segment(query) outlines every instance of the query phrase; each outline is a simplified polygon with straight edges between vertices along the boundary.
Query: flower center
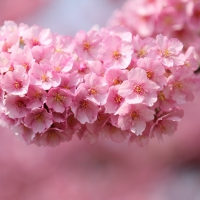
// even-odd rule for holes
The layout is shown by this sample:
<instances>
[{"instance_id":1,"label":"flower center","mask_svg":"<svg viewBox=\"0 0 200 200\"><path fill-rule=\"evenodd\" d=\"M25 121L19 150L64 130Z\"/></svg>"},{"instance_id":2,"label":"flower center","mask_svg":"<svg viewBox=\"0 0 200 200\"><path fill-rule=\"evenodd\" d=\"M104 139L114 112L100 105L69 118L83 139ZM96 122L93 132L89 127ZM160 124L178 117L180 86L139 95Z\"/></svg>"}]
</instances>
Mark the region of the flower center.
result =
<instances>
[{"instance_id":1,"label":"flower center","mask_svg":"<svg viewBox=\"0 0 200 200\"><path fill-rule=\"evenodd\" d=\"M55 103L62 102L63 102L63 98L65 98L61 95L59 94L56 94L55 98L54 96L54 101Z\"/></svg>"},{"instance_id":2,"label":"flower center","mask_svg":"<svg viewBox=\"0 0 200 200\"><path fill-rule=\"evenodd\" d=\"M153 71L147 71L146 74L147 74L147 78L151 80L152 79L154 75Z\"/></svg>"},{"instance_id":3,"label":"flower center","mask_svg":"<svg viewBox=\"0 0 200 200\"><path fill-rule=\"evenodd\" d=\"M33 46L41 45L40 44L40 43L38 39L33 39L32 42Z\"/></svg>"},{"instance_id":4,"label":"flower center","mask_svg":"<svg viewBox=\"0 0 200 200\"><path fill-rule=\"evenodd\" d=\"M96 95L97 94L97 90L93 88L91 88L89 92L89 95Z\"/></svg>"},{"instance_id":5,"label":"flower center","mask_svg":"<svg viewBox=\"0 0 200 200\"><path fill-rule=\"evenodd\" d=\"M118 104L120 104L121 103L123 99L120 95L116 95L114 99L114 101Z\"/></svg>"},{"instance_id":6,"label":"flower center","mask_svg":"<svg viewBox=\"0 0 200 200\"><path fill-rule=\"evenodd\" d=\"M86 100L82 100L80 103L80 107L84 109L86 109L88 106L88 102Z\"/></svg>"},{"instance_id":7,"label":"flower center","mask_svg":"<svg viewBox=\"0 0 200 200\"><path fill-rule=\"evenodd\" d=\"M162 52L162 56L166 58L170 57L171 55L171 54L168 49L166 49Z\"/></svg>"},{"instance_id":8,"label":"flower center","mask_svg":"<svg viewBox=\"0 0 200 200\"><path fill-rule=\"evenodd\" d=\"M158 98L160 101L164 101L165 99L165 95L161 92L158 93Z\"/></svg>"},{"instance_id":9,"label":"flower center","mask_svg":"<svg viewBox=\"0 0 200 200\"><path fill-rule=\"evenodd\" d=\"M123 81L118 78L113 80L113 85L118 85L122 83Z\"/></svg>"},{"instance_id":10,"label":"flower center","mask_svg":"<svg viewBox=\"0 0 200 200\"><path fill-rule=\"evenodd\" d=\"M41 76L42 82L48 82L49 79L47 75L45 74L44 74Z\"/></svg>"},{"instance_id":11,"label":"flower center","mask_svg":"<svg viewBox=\"0 0 200 200\"><path fill-rule=\"evenodd\" d=\"M25 107L25 105L23 101L22 100L18 100L16 103L19 108Z\"/></svg>"},{"instance_id":12,"label":"flower center","mask_svg":"<svg viewBox=\"0 0 200 200\"><path fill-rule=\"evenodd\" d=\"M35 120L37 120L39 122L43 122L44 120L43 114L42 113L38 113L37 115L36 113Z\"/></svg>"},{"instance_id":13,"label":"flower center","mask_svg":"<svg viewBox=\"0 0 200 200\"><path fill-rule=\"evenodd\" d=\"M139 114L138 111L132 111L131 114L131 119L133 120L137 120L139 118Z\"/></svg>"},{"instance_id":14,"label":"flower center","mask_svg":"<svg viewBox=\"0 0 200 200\"><path fill-rule=\"evenodd\" d=\"M114 51L113 54L113 58L117 60L119 60L121 58L121 54L117 51Z\"/></svg>"},{"instance_id":15,"label":"flower center","mask_svg":"<svg viewBox=\"0 0 200 200\"><path fill-rule=\"evenodd\" d=\"M59 66L55 66L54 68L56 72L60 72L61 71L61 67Z\"/></svg>"},{"instance_id":16,"label":"flower center","mask_svg":"<svg viewBox=\"0 0 200 200\"><path fill-rule=\"evenodd\" d=\"M137 56L140 58L142 58L146 56L147 54L147 52L143 49L142 49L138 51Z\"/></svg>"},{"instance_id":17,"label":"flower center","mask_svg":"<svg viewBox=\"0 0 200 200\"><path fill-rule=\"evenodd\" d=\"M182 87L184 87L182 82L178 81L173 83L173 88L176 89L180 90L184 88Z\"/></svg>"},{"instance_id":18,"label":"flower center","mask_svg":"<svg viewBox=\"0 0 200 200\"><path fill-rule=\"evenodd\" d=\"M134 87L134 92L140 95L143 95L145 92L142 86L140 85L138 85Z\"/></svg>"},{"instance_id":19,"label":"flower center","mask_svg":"<svg viewBox=\"0 0 200 200\"><path fill-rule=\"evenodd\" d=\"M13 84L16 90L17 89L21 89L22 87L22 82L21 81L17 81Z\"/></svg>"},{"instance_id":20,"label":"flower center","mask_svg":"<svg viewBox=\"0 0 200 200\"><path fill-rule=\"evenodd\" d=\"M91 46L88 42L84 42L83 44L83 48L85 51L89 51L91 47Z\"/></svg>"}]
</instances>

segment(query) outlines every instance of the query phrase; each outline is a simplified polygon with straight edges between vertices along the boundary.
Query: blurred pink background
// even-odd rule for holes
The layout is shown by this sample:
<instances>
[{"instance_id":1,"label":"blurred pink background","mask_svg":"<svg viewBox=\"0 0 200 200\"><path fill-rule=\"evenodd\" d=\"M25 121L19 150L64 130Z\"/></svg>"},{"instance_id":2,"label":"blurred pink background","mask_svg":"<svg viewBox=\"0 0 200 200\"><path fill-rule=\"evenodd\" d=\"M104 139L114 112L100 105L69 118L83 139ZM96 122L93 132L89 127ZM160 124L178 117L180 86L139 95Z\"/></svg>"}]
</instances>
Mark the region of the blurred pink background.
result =
<instances>
[{"instance_id":1,"label":"blurred pink background","mask_svg":"<svg viewBox=\"0 0 200 200\"><path fill-rule=\"evenodd\" d=\"M123 143L116 143L109 141L104 142L100 141L96 144L91 145L74 137L72 141L62 144L56 148L46 147L28 146L18 138L8 129L0 128L0 200L34 200L38 199L45 200L65 199L72 200L130 200L134 199L141 200L200 200L200 125L199 121L200 117L200 110L199 106L200 98L200 94L196 94L196 98L194 102L184 106L185 111L185 115L176 134L172 137L165 136L164 143L158 143L156 139L151 140L149 145L145 147L139 147L135 144L129 147L127 141ZM105 26L107 21L115 9L120 7L124 1L116 0L76 0L72 1L68 0L39 0L35 1L27 0L0 0L0 19L2 24L4 20L14 20L18 23L26 23L29 25L37 24L45 28L50 28L52 32L56 32L62 34L73 35L81 29L88 30L95 24L99 24L100 27ZM4 11L9 9L9 13Z\"/></svg>"}]
</instances>

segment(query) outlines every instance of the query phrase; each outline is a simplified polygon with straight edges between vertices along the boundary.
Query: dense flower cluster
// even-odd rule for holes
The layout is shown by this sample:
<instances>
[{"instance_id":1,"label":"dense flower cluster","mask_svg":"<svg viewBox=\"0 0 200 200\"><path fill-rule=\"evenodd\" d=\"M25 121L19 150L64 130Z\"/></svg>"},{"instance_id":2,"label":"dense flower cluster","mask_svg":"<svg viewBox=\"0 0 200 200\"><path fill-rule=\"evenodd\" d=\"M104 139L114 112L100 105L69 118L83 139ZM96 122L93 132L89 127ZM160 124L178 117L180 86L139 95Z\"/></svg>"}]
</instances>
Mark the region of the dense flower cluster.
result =
<instances>
[{"instance_id":1,"label":"dense flower cluster","mask_svg":"<svg viewBox=\"0 0 200 200\"><path fill-rule=\"evenodd\" d=\"M115 12L113 16L109 22L112 25L120 24L126 26L133 34L138 34L142 37L148 37L146 36L154 37L160 33L170 38L178 38L184 45L185 50L190 46L194 46L196 49L198 61L200 62L200 38L199 34L200 30L200 1L194 0L128 0L124 5L122 9Z\"/></svg>"},{"instance_id":2,"label":"dense flower cluster","mask_svg":"<svg viewBox=\"0 0 200 200\"><path fill-rule=\"evenodd\" d=\"M30 27L24 24L17 25L11 21L6 21L0 29L0 95L1 125L9 127L29 144L34 143L39 146L44 145L55 146L64 141L71 141L73 134L94 144L98 138L104 139L109 138L114 141L119 142L127 138L131 142L135 141L140 144L146 143L149 138L156 137L161 141L164 134L172 135L183 115L183 110L177 106L193 100L193 93L199 81L193 72L197 67L197 63L194 57L194 48L190 47L183 53L183 45L177 38L170 39L160 34L154 39L150 38L141 39L138 35L134 36L124 28L119 26L100 30L80 31L72 38L51 33L49 29L43 29L35 25Z\"/></svg>"}]
</instances>

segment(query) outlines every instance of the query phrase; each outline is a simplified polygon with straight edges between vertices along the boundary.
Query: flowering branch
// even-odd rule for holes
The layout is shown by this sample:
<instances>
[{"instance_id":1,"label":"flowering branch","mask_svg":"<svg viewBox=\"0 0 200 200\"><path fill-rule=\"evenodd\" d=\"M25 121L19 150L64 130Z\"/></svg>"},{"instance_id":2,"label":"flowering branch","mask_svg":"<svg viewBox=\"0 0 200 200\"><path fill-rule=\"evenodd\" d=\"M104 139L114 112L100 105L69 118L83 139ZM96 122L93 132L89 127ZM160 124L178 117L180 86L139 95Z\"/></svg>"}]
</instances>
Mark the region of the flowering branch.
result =
<instances>
[{"instance_id":1,"label":"flowering branch","mask_svg":"<svg viewBox=\"0 0 200 200\"><path fill-rule=\"evenodd\" d=\"M25 140L27 144L46 145L55 146L64 141L71 141L73 134L92 143L96 142L98 138L104 139L109 138L114 141L120 142L127 138L131 142L135 141L140 145L147 143L149 138L156 137L161 141L163 135L173 135L183 115L183 110L178 106L194 99L193 93L197 88L199 81L198 77L192 72L199 67L194 57L195 52L193 46L184 51L183 45L179 40L174 38L170 39L160 34L153 38L140 38L138 35L134 36L122 26L116 26L99 30L81 31L76 34L74 38L51 33L49 29L43 29L35 25L30 27L24 24L17 25L11 21L6 21L0 30L0 72L1 80L0 99L1 125L11 128L14 132Z\"/></svg>"}]
</instances>

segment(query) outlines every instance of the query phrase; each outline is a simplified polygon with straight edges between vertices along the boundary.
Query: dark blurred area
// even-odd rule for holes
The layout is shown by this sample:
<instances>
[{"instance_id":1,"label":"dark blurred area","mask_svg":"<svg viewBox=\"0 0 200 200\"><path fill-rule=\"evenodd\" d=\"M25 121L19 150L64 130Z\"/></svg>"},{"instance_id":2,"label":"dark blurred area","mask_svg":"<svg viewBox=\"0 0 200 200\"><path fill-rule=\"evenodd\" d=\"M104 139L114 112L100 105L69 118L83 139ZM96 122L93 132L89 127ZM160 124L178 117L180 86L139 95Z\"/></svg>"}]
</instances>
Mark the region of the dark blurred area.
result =
<instances>
[{"instance_id":1,"label":"dark blurred area","mask_svg":"<svg viewBox=\"0 0 200 200\"><path fill-rule=\"evenodd\" d=\"M200 125L199 121L200 117L200 110L199 106L200 98L200 94L196 94L195 102L184 105L185 115L175 135L171 137L166 136L163 143L159 143L156 139L152 139L148 145L144 147L139 147L135 144L129 146L127 141L120 143L116 143L109 141L100 141L93 145L89 144L84 141L79 141L75 136L70 142L64 143L55 148L47 147L39 147L32 145L28 146L18 138L8 129L0 128L0 200L53 200L58 199L79 200L130 200L134 199L141 200L200 200ZM37 24L45 28L50 28L52 32L56 32L62 34L73 35L81 29L88 30L95 24L99 24L100 27L105 26L107 21L115 9L120 7L126 1L118 0L76 0L72 1L68 0L0 0L0 19L2 24L4 20L14 20L18 23L26 23L29 25Z\"/></svg>"}]
</instances>

